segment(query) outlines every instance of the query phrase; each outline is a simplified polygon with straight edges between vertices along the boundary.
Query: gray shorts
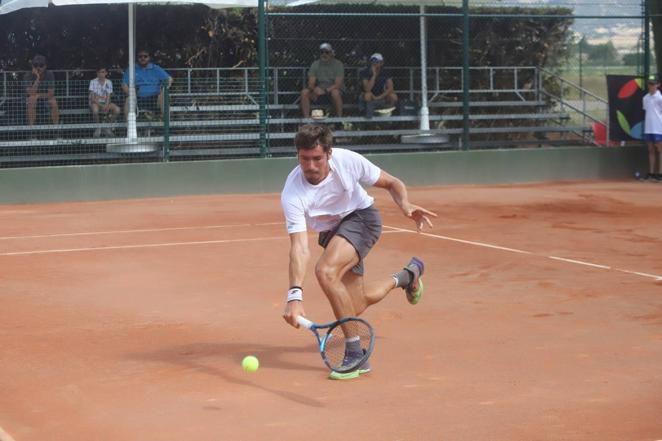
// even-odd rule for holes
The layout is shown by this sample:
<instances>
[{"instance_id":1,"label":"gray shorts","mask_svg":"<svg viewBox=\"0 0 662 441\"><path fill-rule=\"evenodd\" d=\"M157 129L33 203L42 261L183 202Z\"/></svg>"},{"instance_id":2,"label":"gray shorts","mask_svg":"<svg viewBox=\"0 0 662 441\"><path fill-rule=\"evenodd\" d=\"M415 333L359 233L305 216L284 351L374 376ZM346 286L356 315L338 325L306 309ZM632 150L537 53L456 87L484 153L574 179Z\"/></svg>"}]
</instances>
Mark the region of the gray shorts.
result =
<instances>
[{"instance_id":1,"label":"gray shorts","mask_svg":"<svg viewBox=\"0 0 662 441\"><path fill-rule=\"evenodd\" d=\"M364 275L364 269L363 260L380 237L382 229L381 218L378 211L373 205L368 208L354 211L342 219L339 225L332 230L326 231L319 233L318 244L325 248L333 237L336 235L343 237L354 247L359 257L359 262L351 269L355 274Z\"/></svg>"}]
</instances>

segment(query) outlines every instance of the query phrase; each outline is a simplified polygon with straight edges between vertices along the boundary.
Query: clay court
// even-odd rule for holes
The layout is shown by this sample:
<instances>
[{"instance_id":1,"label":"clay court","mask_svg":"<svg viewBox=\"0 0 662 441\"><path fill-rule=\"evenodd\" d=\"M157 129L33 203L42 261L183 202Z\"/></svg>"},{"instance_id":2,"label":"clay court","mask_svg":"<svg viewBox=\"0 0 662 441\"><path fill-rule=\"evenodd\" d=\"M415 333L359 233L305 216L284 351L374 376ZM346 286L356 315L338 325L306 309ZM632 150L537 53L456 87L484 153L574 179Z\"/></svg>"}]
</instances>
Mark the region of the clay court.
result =
<instances>
[{"instance_id":1,"label":"clay court","mask_svg":"<svg viewBox=\"0 0 662 441\"><path fill-rule=\"evenodd\" d=\"M0 441L294 440L595 441L651 441L662 439L662 185L648 183L597 181L527 185L421 187L410 190L410 200L440 213L434 229L418 235L383 191L373 190L386 225L384 235L367 260L367 280L393 273L415 253L427 263L425 296L418 306L410 306L399 289L365 313L378 335L370 374L345 382L329 381L311 333L287 326L281 317L287 286L288 241L277 194L188 197L10 206L0 206ZM314 322L332 321L331 313L310 269L305 286L306 313ZM242 372L241 359L250 353L260 358L261 368L252 374Z\"/></svg>"}]
</instances>

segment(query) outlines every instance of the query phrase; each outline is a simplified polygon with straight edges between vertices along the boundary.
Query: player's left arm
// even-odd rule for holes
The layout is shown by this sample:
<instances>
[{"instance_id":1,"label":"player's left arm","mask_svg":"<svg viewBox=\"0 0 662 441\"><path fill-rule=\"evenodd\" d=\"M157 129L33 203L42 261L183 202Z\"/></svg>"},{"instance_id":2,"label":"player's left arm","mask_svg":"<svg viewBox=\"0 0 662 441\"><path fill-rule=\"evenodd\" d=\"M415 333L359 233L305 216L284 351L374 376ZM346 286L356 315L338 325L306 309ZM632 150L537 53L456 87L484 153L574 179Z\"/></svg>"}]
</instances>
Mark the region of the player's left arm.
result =
<instances>
[{"instance_id":1,"label":"player's left arm","mask_svg":"<svg viewBox=\"0 0 662 441\"><path fill-rule=\"evenodd\" d=\"M391 175L382 169L379 177L373 186L387 190L390 194L395 203L399 206L404 215L414 221L419 232L427 225L431 229L433 225L429 217L437 217L437 214L422 207L410 203L406 186L401 180L396 177Z\"/></svg>"}]
</instances>

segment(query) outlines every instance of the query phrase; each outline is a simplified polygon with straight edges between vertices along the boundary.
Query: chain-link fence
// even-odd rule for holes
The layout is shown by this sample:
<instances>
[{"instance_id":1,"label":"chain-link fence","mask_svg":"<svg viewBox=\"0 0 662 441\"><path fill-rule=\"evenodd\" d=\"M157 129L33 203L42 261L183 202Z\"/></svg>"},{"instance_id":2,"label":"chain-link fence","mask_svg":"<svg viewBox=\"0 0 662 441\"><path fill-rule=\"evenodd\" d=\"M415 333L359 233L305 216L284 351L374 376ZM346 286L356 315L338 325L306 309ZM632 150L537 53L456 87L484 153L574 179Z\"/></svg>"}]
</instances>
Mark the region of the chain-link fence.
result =
<instances>
[{"instance_id":1,"label":"chain-link fence","mask_svg":"<svg viewBox=\"0 0 662 441\"><path fill-rule=\"evenodd\" d=\"M249 157L293 154L292 140L300 124L318 122L333 126L339 144L359 151L382 152L592 143L592 125L605 121L607 109L604 74L614 72L641 75L654 70L645 54L651 52L641 0L601 1L561 0L533 6L526 1L471 1L468 5L428 2L380 6L357 1L347 4L321 1L299 7L285 6L274 0L259 21L265 25L266 56L235 67L167 69L175 81L151 107L137 112L135 135L131 133L131 116L126 114L121 71L110 71L109 78L115 87L111 105L95 110L90 101L89 85L96 72L71 69L54 71L52 98L45 90L36 97L26 90L25 71L0 72L0 167L54 164L77 164ZM613 27L631 39L618 42L616 62L610 48L614 45ZM620 65L607 67L607 60Z\"/></svg>"}]
</instances>

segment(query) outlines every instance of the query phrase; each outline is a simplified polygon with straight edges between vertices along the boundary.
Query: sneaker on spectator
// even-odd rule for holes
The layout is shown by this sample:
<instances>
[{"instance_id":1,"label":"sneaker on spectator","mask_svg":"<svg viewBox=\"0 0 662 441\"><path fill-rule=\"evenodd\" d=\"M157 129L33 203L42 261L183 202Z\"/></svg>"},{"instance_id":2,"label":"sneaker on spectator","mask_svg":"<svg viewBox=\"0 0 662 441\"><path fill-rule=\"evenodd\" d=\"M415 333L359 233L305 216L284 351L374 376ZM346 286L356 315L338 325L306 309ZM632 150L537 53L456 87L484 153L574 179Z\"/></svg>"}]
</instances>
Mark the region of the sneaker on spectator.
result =
<instances>
[{"instance_id":1,"label":"sneaker on spectator","mask_svg":"<svg viewBox=\"0 0 662 441\"><path fill-rule=\"evenodd\" d=\"M113 137L115 136L113 130L110 128L106 128L102 130L104 136L109 137Z\"/></svg>"},{"instance_id":2,"label":"sneaker on spectator","mask_svg":"<svg viewBox=\"0 0 662 441\"><path fill-rule=\"evenodd\" d=\"M99 138L101 135L101 128L96 128L93 134L94 139L95 138Z\"/></svg>"}]
</instances>

